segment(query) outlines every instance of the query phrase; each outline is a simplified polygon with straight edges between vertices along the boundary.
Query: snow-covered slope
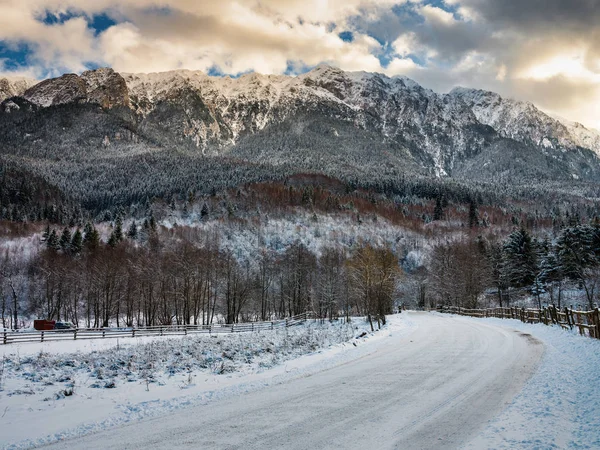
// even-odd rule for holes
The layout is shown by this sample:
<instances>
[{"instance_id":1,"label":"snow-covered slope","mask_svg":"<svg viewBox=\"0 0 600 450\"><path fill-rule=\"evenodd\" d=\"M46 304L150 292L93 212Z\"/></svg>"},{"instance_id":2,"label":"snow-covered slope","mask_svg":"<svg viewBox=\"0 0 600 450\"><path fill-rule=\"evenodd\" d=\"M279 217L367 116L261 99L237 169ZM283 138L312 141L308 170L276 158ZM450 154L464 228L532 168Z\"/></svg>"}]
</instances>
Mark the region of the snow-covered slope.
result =
<instances>
[{"instance_id":1,"label":"snow-covered slope","mask_svg":"<svg viewBox=\"0 0 600 450\"><path fill-rule=\"evenodd\" d=\"M546 114L537 108L532 103L504 98L495 93L481 90L461 88L455 88L449 94L449 98L461 100L467 104L481 123L492 127L503 136L522 142L530 141L542 147L562 148L571 149L577 147L587 148L600 155L600 134L594 130L590 130L578 123L558 120Z\"/></svg>"}]
</instances>

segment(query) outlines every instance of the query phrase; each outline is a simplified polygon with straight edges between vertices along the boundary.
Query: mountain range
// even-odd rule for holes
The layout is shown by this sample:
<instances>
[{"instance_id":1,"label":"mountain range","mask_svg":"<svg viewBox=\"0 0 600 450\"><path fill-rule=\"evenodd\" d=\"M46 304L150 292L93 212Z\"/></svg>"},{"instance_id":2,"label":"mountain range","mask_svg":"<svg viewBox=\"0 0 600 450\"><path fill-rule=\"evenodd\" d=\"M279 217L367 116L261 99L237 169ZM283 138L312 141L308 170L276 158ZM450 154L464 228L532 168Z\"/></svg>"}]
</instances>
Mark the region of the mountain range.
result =
<instances>
[{"instance_id":1,"label":"mountain range","mask_svg":"<svg viewBox=\"0 0 600 450\"><path fill-rule=\"evenodd\" d=\"M184 70L147 74L118 73L108 67L37 82L25 79L0 79L0 154L4 161L27 167L63 189L73 189L81 197L86 189L93 189L89 177L115 183L126 178L130 186L139 177L140 164L145 166L144 177L156 174L160 179L168 169L170 179L177 178L177 164L211 174L212 178L181 175L193 190L211 183L225 186L209 168L226 165L228 174L243 172L239 178L227 176L236 182L252 181L254 173L277 178L297 172L316 172L341 178L391 180L407 176L493 181L600 181L600 134L579 124L558 120L527 102L504 98L492 92L462 88L443 94L436 93L405 77L362 72L348 72L322 64L300 76L247 74L237 78L209 76L201 72ZM153 193L157 195L168 192L167 180ZM87 187L74 186L78 179Z\"/></svg>"}]
</instances>

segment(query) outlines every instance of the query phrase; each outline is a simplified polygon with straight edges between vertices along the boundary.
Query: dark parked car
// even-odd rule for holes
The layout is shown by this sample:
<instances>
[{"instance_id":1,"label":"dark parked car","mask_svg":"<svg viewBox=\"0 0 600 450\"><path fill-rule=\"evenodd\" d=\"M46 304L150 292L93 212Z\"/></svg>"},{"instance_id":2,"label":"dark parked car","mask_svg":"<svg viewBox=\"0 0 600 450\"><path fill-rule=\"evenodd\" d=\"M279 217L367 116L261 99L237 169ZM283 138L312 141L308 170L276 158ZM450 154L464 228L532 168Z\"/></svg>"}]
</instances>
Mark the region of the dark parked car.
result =
<instances>
[{"instance_id":1,"label":"dark parked car","mask_svg":"<svg viewBox=\"0 0 600 450\"><path fill-rule=\"evenodd\" d=\"M54 330L70 330L74 328L72 323L70 322L56 322L54 328Z\"/></svg>"}]
</instances>

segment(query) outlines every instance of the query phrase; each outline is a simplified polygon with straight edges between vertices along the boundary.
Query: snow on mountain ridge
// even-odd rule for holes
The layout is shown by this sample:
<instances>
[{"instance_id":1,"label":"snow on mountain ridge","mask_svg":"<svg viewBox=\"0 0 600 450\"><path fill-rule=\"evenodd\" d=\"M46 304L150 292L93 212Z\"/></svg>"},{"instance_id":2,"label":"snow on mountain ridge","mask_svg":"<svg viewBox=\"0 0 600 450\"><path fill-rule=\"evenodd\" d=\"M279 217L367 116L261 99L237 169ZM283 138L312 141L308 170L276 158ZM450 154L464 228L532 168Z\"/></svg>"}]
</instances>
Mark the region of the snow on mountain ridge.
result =
<instances>
[{"instance_id":1,"label":"snow on mountain ridge","mask_svg":"<svg viewBox=\"0 0 600 450\"><path fill-rule=\"evenodd\" d=\"M448 95L461 100L471 107L478 120L483 124L491 126L503 136L522 142L530 140L536 144L545 147L561 147L569 149L579 147L588 148L600 156L600 134L587 128L580 124L554 118L540 110L533 103L502 97L498 94L488 91L458 87L452 90Z\"/></svg>"},{"instance_id":2,"label":"snow on mountain ridge","mask_svg":"<svg viewBox=\"0 0 600 450\"><path fill-rule=\"evenodd\" d=\"M179 102L185 112L192 107L177 97L187 93L202 103L206 113L185 119L184 134L205 150L209 139L221 146L235 144L244 133L256 133L271 124L280 123L297 113L303 114L309 109L333 108L335 116L360 128L377 130L386 138L422 147L434 160L440 174L452 166L453 156L448 156L443 163L440 159L449 148L463 154L471 152L481 144L481 138L469 131L469 127L490 126L502 137L557 150L590 149L600 156L600 134L581 125L555 119L538 109L531 103L505 98L495 93L476 89L456 88L447 94L438 94L403 76L389 77L383 74L364 72L347 72L332 66L322 64L299 76L246 74L237 78L210 76L200 71L182 70L146 74L118 73L108 68L84 72L81 76L69 74L39 83L27 89L27 84L14 85L0 79L0 102L5 97L19 95L42 107L71 102L92 102L107 107L124 104L145 118L162 103ZM447 150L443 148L445 142L450 142Z\"/></svg>"},{"instance_id":3,"label":"snow on mountain ridge","mask_svg":"<svg viewBox=\"0 0 600 450\"><path fill-rule=\"evenodd\" d=\"M11 77L7 76L0 78L0 102L1 102L8 98L21 95L28 89L38 83L39 81L31 78L21 77Z\"/></svg>"}]
</instances>

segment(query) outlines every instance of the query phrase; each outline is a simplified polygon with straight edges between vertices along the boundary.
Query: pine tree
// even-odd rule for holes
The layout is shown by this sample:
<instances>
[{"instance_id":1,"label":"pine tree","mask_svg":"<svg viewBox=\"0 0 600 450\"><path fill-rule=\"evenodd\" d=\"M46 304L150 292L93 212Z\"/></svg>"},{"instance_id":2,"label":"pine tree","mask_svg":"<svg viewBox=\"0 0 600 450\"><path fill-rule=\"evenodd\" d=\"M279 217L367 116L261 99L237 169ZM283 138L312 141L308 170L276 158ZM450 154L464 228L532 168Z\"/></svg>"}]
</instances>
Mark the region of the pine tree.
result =
<instances>
[{"instance_id":1,"label":"pine tree","mask_svg":"<svg viewBox=\"0 0 600 450\"><path fill-rule=\"evenodd\" d=\"M469 228L473 228L477 226L478 226L478 213L477 204L475 200L471 198L469 205Z\"/></svg>"},{"instance_id":2,"label":"pine tree","mask_svg":"<svg viewBox=\"0 0 600 450\"><path fill-rule=\"evenodd\" d=\"M568 277L575 280L580 280L583 275L584 269L597 264L594 247L595 235L594 228L589 226L576 226L563 229L563 230L557 241L557 249L558 257L562 272Z\"/></svg>"},{"instance_id":3,"label":"pine tree","mask_svg":"<svg viewBox=\"0 0 600 450\"><path fill-rule=\"evenodd\" d=\"M82 234L79 228L77 228L77 229L73 235L70 246L71 248L71 252L76 255L82 252L83 241Z\"/></svg>"},{"instance_id":4,"label":"pine tree","mask_svg":"<svg viewBox=\"0 0 600 450\"><path fill-rule=\"evenodd\" d=\"M122 241L124 236L123 237L122 221L121 216L118 216L115 222L115 229L114 227L113 233L117 243L121 242Z\"/></svg>"},{"instance_id":5,"label":"pine tree","mask_svg":"<svg viewBox=\"0 0 600 450\"><path fill-rule=\"evenodd\" d=\"M55 230L53 229L50 233L48 238L46 242L47 248L55 251L59 249L59 239L57 234Z\"/></svg>"},{"instance_id":6,"label":"pine tree","mask_svg":"<svg viewBox=\"0 0 600 450\"><path fill-rule=\"evenodd\" d=\"M100 243L100 237L98 232L92 224L88 222L85 226L84 231L83 245L89 250L92 251L98 248Z\"/></svg>"},{"instance_id":7,"label":"pine tree","mask_svg":"<svg viewBox=\"0 0 600 450\"><path fill-rule=\"evenodd\" d=\"M504 252L506 257L507 273L510 284L515 287L524 287L531 286L534 282L539 273L539 244L534 240L526 229L522 227L509 235L504 245Z\"/></svg>"},{"instance_id":8,"label":"pine tree","mask_svg":"<svg viewBox=\"0 0 600 450\"><path fill-rule=\"evenodd\" d=\"M436 199L436 202L433 214L433 220L436 221L442 220L444 212L443 211L442 202L441 197L438 196Z\"/></svg>"},{"instance_id":9,"label":"pine tree","mask_svg":"<svg viewBox=\"0 0 600 450\"><path fill-rule=\"evenodd\" d=\"M62 252L69 253L71 250L71 243L72 237L70 231L68 227L65 227L61 235L59 242L59 247L64 251Z\"/></svg>"},{"instance_id":10,"label":"pine tree","mask_svg":"<svg viewBox=\"0 0 600 450\"><path fill-rule=\"evenodd\" d=\"M109 237L107 244L109 246L114 248L119 242L114 230L113 231Z\"/></svg>"},{"instance_id":11,"label":"pine tree","mask_svg":"<svg viewBox=\"0 0 600 450\"><path fill-rule=\"evenodd\" d=\"M209 211L208 207L206 203L204 203L201 209L200 216L201 214L201 219L204 220L206 219L209 213Z\"/></svg>"},{"instance_id":12,"label":"pine tree","mask_svg":"<svg viewBox=\"0 0 600 450\"><path fill-rule=\"evenodd\" d=\"M134 220L129 228L127 235L130 239L135 240L137 239L137 234L138 236L137 229L137 225L135 221L136 220Z\"/></svg>"}]
</instances>

